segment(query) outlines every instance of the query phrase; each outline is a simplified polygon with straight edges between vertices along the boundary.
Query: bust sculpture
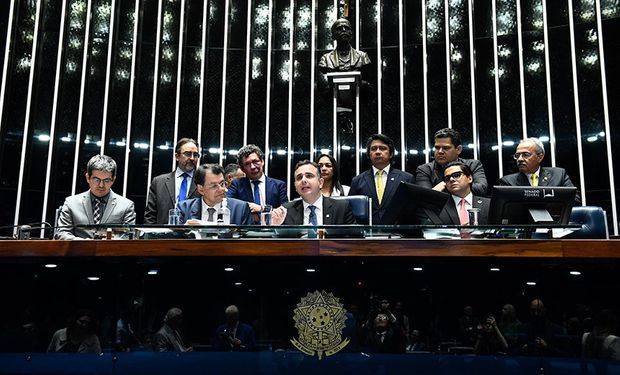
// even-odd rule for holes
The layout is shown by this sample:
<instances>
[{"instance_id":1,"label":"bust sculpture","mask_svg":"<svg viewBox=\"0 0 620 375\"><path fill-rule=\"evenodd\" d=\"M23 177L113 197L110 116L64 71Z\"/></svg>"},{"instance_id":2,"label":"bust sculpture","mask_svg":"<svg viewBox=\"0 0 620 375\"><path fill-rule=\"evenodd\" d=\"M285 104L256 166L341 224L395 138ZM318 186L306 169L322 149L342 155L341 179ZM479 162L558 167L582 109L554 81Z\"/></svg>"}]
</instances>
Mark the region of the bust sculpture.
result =
<instances>
[{"instance_id":1,"label":"bust sculpture","mask_svg":"<svg viewBox=\"0 0 620 375\"><path fill-rule=\"evenodd\" d=\"M334 22L331 28L332 36L336 41L337 45L334 50L323 55L319 62L319 68L322 73L354 71L358 71L365 66L371 64L369 57L365 52L359 51L353 48L350 43L352 38L352 28L350 22L344 18L340 18Z\"/></svg>"}]
</instances>

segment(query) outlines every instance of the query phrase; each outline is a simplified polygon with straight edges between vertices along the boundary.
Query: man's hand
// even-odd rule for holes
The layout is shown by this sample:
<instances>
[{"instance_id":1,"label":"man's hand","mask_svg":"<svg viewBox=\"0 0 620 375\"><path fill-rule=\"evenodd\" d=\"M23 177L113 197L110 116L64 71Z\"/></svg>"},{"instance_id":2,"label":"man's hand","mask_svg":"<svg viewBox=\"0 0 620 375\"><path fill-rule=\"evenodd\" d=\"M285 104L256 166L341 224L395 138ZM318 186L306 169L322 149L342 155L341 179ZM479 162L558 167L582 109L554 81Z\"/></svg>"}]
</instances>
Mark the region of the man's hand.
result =
<instances>
[{"instance_id":1,"label":"man's hand","mask_svg":"<svg viewBox=\"0 0 620 375\"><path fill-rule=\"evenodd\" d=\"M272 211L272 225L281 225L285 219L285 218L287 214L287 209L282 206L280 206Z\"/></svg>"},{"instance_id":2,"label":"man's hand","mask_svg":"<svg viewBox=\"0 0 620 375\"><path fill-rule=\"evenodd\" d=\"M433 187L433 190L440 191L445 191L446 187L446 183L442 181Z\"/></svg>"},{"instance_id":3,"label":"man's hand","mask_svg":"<svg viewBox=\"0 0 620 375\"><path fill-rule=\"evenodd\" d=\"M255 203L249 202L248 201L248 205L249 207L251 212L254 213L260 213L262 210L262 206Z\"/></svg>"}]
</instances>

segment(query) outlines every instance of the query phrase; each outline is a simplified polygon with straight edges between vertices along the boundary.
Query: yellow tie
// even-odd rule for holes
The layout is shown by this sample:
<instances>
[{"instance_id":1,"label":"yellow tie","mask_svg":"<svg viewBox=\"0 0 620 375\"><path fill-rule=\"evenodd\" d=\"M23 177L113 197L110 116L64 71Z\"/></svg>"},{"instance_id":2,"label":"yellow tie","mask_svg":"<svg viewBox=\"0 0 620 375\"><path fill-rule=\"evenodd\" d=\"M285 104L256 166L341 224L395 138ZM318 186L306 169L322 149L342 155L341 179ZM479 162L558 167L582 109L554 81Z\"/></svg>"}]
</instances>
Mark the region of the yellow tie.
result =
<instances>
[{"instance_id":1,"label":"yellow tie","mask_svg":"<svg viewBox=\"0 0 620 375\"><path fill-rule=\"evenodd\" d=\"M531 186L538 186L538 177L536 173L532 174L531 175L530 177L531 181Z\"/></svg>"},{"instance_id":2,"label":"yellow tie","mask_svg":"<svg viewBox=\"0 0 620 375\"><path fill-rule=\"evenodd\" d=\"M376 187L377 191L378 203L381 204L384 192L384 185L382 176L383 176L384 171L382 170L378 170L376 174Z\"/></svg>"}]
</instances>

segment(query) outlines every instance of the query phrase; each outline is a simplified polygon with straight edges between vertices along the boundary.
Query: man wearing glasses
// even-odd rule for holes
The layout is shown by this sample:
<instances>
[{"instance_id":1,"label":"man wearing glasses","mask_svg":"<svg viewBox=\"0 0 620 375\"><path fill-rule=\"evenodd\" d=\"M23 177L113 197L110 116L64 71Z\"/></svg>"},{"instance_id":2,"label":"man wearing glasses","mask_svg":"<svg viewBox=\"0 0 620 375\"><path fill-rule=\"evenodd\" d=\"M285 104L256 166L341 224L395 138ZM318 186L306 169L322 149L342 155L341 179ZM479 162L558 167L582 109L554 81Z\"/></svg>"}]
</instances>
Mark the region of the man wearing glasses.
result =
<instances>
[{"instance_id":1,"label":"man wearing glasses","mask_svg":"<svg viewBox=\"0 0 620 375\"><path fill-rule=\"evenodd\" d=\"M528 138L521 141L516 150L514 156L519 172L502 177L499 182L500 185L509 186L541 186L574 187L565 169L552 167L540 167L545 155L545 151L543 143L537 138ZM576 205L580 203L580 195L576 194L575 201Z\"/></svg>"},{"instance_id":2,"label":"man wearing glasses","mask_svg":"<svg viewBox=\"0 0 620 375\"><path fill-rule=\"evenodd\" d=\"M175 207L178 203L188 199L199 197L194 180L194 172L199 161L200 156L198 143L194 140L190 138L182 138L177 143L175 147L175 155L177 166L175 171L155 177L150 185L147 204L143 221L147 224L167 224L169 210Z\"/></svg>"},{"instance_id":3,"label":"man wearing glasses","mask_svg":"<svg viewBox=\"0 0 620 375\"><path fill-rule=\"evenodd\" d=\"M491 199L474 195L472 191L473 180L473 174L469 166L461 162L455 161L447 164L444 171L444 176L443 180L445 184L447 192L452 196L448 201L439 215L441 222L434 224L473 225L470 221L468 210L475 208L479 209L476 224L485 225L488 221L488 213Z\"/></svg>"},{"instance_id":4,"label":"man wearing glasses","mask_svg":"<svg viewBox=\"0 0 620 375\"><path fill-rule=\"evenodd\" d=\"M196 225L215 225L218 220L218 210L222 207L223 202L226 197L226 181L224 177L224 170L219 164L205 164L198 167L194 174L194 181L198 192L202 198L196 198L190 199L180 202L178 206L180 213L180 223L184 223ZM230 224L243 225L247 225L251 224L251 214L247 203L233 198L227 198L226 205L230 211Z\"/></svg>"},{"instance_id":5,"label":"man wearing glasses","mask_svg":"<svg viewBox=\"0 0 620 375\"><path fill-rule=\"evenodd\" d=\"M237 157L237 161L241 169L245 173L245 177L236 179L231 184L227 194L228 198L235 198L247 202L252 213L257 215L262 211L262 207L266 205L270 205L275 209L288 201L286 182L268 177L263 173L264 161L264 154L260 148L253 144L249 144L241 148L238 152Z\"/></svg>"},{"instance_id":6,"label":"man wearing glasses","mask_svg":"<svg viewBox=\"0 0 620 375\"><path fill-rule=\"evenodd\" d=\"M111 189L116 177L116 163L111 157L104 155L95 155L88 162L85 177L90 189L83 193L71 196L66 199L60 211L55 238L63 240L84 239L92 239L95 231L75 226L99 224L135 224L136 216L134 206L132 201L114 193Z\"/></svg>"}]
</instances>

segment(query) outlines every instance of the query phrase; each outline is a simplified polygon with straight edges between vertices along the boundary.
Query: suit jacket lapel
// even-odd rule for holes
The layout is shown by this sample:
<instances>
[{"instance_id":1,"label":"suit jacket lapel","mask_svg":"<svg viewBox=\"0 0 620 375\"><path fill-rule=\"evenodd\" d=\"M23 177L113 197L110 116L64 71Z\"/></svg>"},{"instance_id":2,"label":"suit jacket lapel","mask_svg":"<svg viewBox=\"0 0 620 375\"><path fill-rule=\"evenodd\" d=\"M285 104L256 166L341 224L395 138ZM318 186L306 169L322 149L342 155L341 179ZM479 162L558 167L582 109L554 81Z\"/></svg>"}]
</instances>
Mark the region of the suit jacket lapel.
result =
<instances>
[{"instance_id":1,"label":"suit jacket lapel","mask_svg":"<svg viewBox=\"0 0 620 375\"><path fill-rule=\"evenodd\" d=\"M239 199L244 200L242 201L254 202L252 191L249 178L245 177L245 178L240 179L239 186Z\"/></svg>"},{"instance_id":2,"label":"suit jacket lapel","mask_svg":"<svg viewBox=\"0 0 620 375\"><path fill-rule=\"evenodd\" d=\"M88 222L89 224L93 224L94 223L92 206L90 198L90 191L88 191L82 194L82 205L87 218L88 218Z\"/></svg>"},{"instance_id":3,"label":"suit jacket lapel","mask_svg":"<svg viewBox=\"0 0 620 375\"><path fill-rule=\"evenodd\" d=\"M271 185L274 185L274 183L272 179L271 179L267 176L265 176L265 202L260 202L264 205L265 204L271 204L270 202L276 201L271 199L271 195L276 189Z\"/></svg>"},{"instance_id":4,"label":"suit jacket lapel","mask_svg":"<svg viewBox=\"0 0 620 375\"><path fill-rule=\"evenodd\" d=\"M286 221L289 223L295 225L303 225L303 216L304 214L303 201L304 200L300 199L296 201L295 201L292 207L287 211L287 215L291 214L290 221Z\"/></svg>"},{"instance_id":5,"label":"suit jacket lapel","mask_svg":"<svg viewBox=\"0 0 620 375\"><path fill-rule=\"evenodd\" d=\"M323 198L323 224L325 225L329 225L333 224L334 220L335 211L334 210L333 202L332 200L327 198Z\"/></svg>"},{"instance_id":6,"label":"suit jacket lapel","mask_svg":"<svg viewBox=\"0 0 620 375\"><path fill-rule=\"evenodd\" d=\"M368 186L368 191L372 192L371 197L373 201L373 207L374 207L378 208L379 206L374 179L373 169L372 168L366 172L364 176L365 181Z\"/></svg>"},{"instance_id":7,"label":"suit jacket lapel","mask_svg":"<svg viewBox=\"0 0 620 375\"><path fill-rule=\"evenodd\" d=\"M446 209L449 218L452 224L459 225L460 225L460 220L454 199L450 196L448 203L447 201Z\"/></svg>"},{"instance_id":8,"label":"suit jacket lapel","mask_svg":"<svg viewBox=\"0 0 620 375\"><path fill-rule=\"evenodd\" d=\"M529 186L531 185L529 179L528 179L526 174L520 172L518 176L518 181L517 186Z\"/></svg>"},{"instance_id":9,"label":"suit jacket lapel","mask_svg":"<svg viewBox=\"0 0 620 375\"><path fill-rule=\"evenodd\" d=\"M384 191L382 202L389 202L394 194L400 182L399 176L399 172L392 168L390 168L390 171L387 177L386 185Z\"/></svg>"},{"instance_id":10,"label":"suit jacket lapel","mask_svg":"<svg viewBox=\"0 0 620 375\"><path fill-rule=\"evenodd\" d=\"M107 204L102 216L101 223L106 223L108 222L111 215L114 210L117 203L117 201L116 194L111 191L110 191Z\"/></svg>"},{"instance_id":11,"label":"suit jacket lapel","mask_svg":"<svg viewBox=\"0 0 620 375\"><path fill-rule=\"evenodd\" d=\"M546 169L545 168L541 168L540 173L538 186L548 186L549 182L551 178L552 177L550 172Z\"/></svg>"},{"instance_id":12,"label":"suit jacket lapel","mask_svg":"<svg viewBox=\"0 0 620 375\"><path fill-rule=\"evenodd\" d=\"M194 202L193 203L190 208L190 217L193 219L197 219L202 220L202 199L203 198L199 199Z\"/></svg>"},{"instance_id":13,"label":"suit jacket lapel","mask_svg":"<svg viewBox=\"0 0 620 375\"><path fill-rule=\"evenodd\" d=\"M170 199L171 207L174 207L176 202L177 197L176 196L175 175L175 171L171 173L166 177L165 186L168 191L169 199Z\"/></svg>"}]
</instances>

